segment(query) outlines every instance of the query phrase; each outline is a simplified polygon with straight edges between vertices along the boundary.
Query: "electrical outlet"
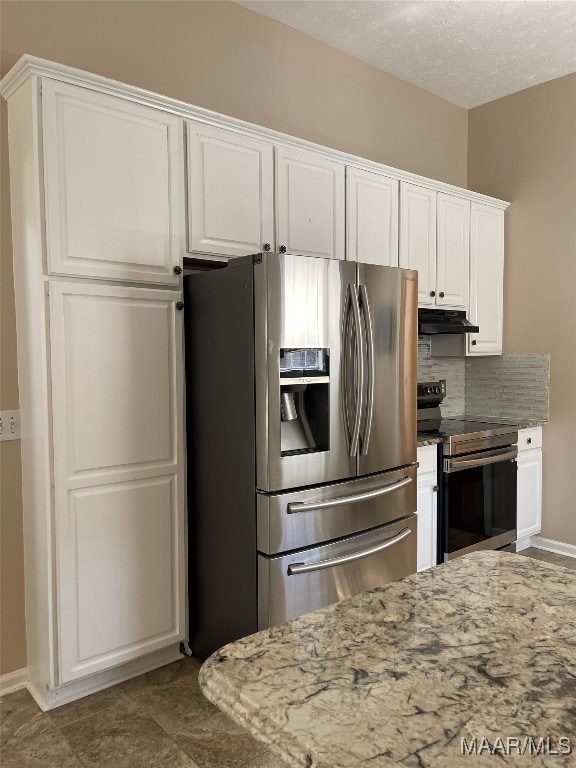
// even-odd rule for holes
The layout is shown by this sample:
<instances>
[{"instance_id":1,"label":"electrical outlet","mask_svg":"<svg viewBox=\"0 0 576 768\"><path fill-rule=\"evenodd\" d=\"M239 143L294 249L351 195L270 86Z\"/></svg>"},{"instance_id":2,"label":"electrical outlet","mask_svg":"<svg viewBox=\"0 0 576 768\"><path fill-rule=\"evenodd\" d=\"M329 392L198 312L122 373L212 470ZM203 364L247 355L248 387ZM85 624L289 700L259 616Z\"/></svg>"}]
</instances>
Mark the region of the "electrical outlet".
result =
<instances>
[{"instance_id":1,"label":"electrical outlet","mask_svg":"<svg viewBox=\"0 0 576 768\"><path fill-rule=\"evenodd\" d=\"M17 409L13 411L0 411L0 441L15 440L19 440L21 436L20 413Z\"/></svg>"}]
</instances>

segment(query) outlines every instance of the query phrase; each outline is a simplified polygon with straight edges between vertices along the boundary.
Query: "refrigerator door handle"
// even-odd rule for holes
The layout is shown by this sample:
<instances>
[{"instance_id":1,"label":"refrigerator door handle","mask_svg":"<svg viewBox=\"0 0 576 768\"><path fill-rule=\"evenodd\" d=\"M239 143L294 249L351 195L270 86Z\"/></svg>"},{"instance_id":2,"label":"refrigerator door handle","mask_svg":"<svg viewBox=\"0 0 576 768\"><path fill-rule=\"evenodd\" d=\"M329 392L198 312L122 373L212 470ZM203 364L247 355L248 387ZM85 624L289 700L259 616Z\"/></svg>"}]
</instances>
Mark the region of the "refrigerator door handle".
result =
<instances>
[{"instance_id":1,"label":"refrigerator door handle","mask_svg":"<svg viewBox=\"0 0 576 768\"><path fill-rule=\"evenodd\" d=\"M343 496L314 502L295 502L287 505L287 514L293 514L299 512L305 512L319 510L347 504L360 502L372 499L400 489L412 483L412 477L405 477L400 480L391 484L367 491L347 496Z\"/></svg>"},{"instance_id":2,"label":"refrigerator door handle","mask_svg":"<svg viewBox=\"0 0 576 768\"><path fill-rule=\"evenodd\" d=\"M352 341L353 333L351 329L351 294L353 286L349 284L347 288L343 317L342 336L342 396L344 419L349 446L351 443L352 429L350 421L351 419L351 398L352 390L351 386L352 368Z\"/></svg>"},{"instance_id":3,"label":"refrigerator door handle","mask_svg":"<svg viewBox=\"0 0 576 768\"><path fill-rule=\"evenodd\" d=\"M365 456L368 452L370 440L372 424L374 404L374 340L372 320L367 290L366 285L362 284L359 287L362 313L364 317L364 321L366 336L366 351L368 380L367 385L367 393L366 412L364 430L361 443L361 454Z\"/></svg>"},{"instance_id":4,"label":"refrigerator door handle","mask_svg":"<svg viewBox=\"0 0 576 768\"><path fill-rule=\"evenodd\" d=\"M355 411L349 451L349 456L355 456L358 451L364 396L365 361L364 348L364 339L361 329L361 320L360 307L356 285L351 285L350 290L352 313L355 328L352 346L355 352L355 359L353 363L356 373L354 379L356 400L355 401Z\"/></svg>"},{"instance_id":5,"label":"refrigerator door handle","mask_svg":"<svg viewBox=\"0 0 576 768\"><path fill-rule=\"evenodd\" d=\"M304 574L353 562L378 553L396 545L412 533L411 528L405 528L396 535L377 545L345 555L338 557L311 563L297 563L289 565L287 571L289 575Z\"/></svg>"}]
</instances>

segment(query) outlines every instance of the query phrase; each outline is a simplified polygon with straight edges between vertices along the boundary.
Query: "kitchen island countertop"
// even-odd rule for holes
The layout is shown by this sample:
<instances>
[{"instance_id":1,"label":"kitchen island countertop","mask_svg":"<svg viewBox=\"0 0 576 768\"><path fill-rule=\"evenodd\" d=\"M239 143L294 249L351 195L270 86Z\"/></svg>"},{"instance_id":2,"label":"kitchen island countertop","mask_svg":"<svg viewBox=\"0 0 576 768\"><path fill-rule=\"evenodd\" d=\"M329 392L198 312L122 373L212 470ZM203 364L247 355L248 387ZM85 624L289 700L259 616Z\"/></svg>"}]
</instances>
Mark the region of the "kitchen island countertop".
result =
<instances>
[{"instance_id":1,"label":"kitchen island countertop","mask_svg":"<svg viewBox=\"0 0 576 768\"><path fill-rule=\"evenodd\" d=\"M200 680L204 695L284 759L288 765L315 768L386 768L394 765L434 768L467 768L492 762L508 766L574 766L576 762L576 573L519 555L480 551L357 596L232 643L211 656L201 669ZM519 739L521 746L526 738L543 739L552 755L522 756L506 739ZM510 754L488 755L486 749L500 749L499 736ZM562 738L571 739L572 754L564 754L568 747ZM484 754L473 754L483 746Z\"/></svg>"}]
</instances>

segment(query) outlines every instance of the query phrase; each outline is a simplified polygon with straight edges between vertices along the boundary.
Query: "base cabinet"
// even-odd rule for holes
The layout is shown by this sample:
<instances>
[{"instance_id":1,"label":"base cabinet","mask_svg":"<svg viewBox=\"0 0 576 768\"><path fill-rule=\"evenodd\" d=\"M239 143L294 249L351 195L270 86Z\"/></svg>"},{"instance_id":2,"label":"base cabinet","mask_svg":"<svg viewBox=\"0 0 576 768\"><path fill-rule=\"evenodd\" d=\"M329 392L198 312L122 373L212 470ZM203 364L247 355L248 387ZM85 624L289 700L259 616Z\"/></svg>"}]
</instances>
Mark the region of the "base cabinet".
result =
<instances>
[{"instance_id":1,"label":"base cabinet","mask_svg":"<svg viewBox=\"0 0 576 768\"><path fill-rule=\"evenodd\" d=\"M437 464L437 445L418 448L418 461L419 465L418 472L417 505L418 526L417 543L417 568L419 572L427 569L437 564Z\"/></svg>"},{"instance_id":2,"label":"base cabinet","mask_svg":"<svg viewBox=\"0 0 576 768\"><path fill-rule=\"evenodd\" d=\"M542 524L542 451L540 447L526 449L525 445L542 444L537 435L524 440L524 433L533 433L535 430L519 430L519 449L517 463L518 468L517 481L517 523L518 539L538 534L541 530Z\"/></svg>"}]
</instances>

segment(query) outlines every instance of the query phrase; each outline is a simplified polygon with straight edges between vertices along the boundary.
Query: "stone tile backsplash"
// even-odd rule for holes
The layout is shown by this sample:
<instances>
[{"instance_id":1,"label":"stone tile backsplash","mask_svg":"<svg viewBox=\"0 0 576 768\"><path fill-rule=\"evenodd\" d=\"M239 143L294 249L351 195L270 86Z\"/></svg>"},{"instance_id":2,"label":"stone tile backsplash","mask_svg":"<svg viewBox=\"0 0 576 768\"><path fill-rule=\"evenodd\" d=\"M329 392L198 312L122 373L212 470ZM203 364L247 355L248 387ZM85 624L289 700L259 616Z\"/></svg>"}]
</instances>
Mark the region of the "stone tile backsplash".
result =
<instances>
[{"instance_id":1,"label":"stone tile backsplash","mask_svg":"<svg viewBox=\"0 0 576 768\"><path fill-rule=\"evenodd\" d=\"M549 412L550 354L533 353L529 354L505 354L500 357L465 358L465 397L467 414L485 416L496 419L530 419L548 421Z\"/></svg>"},{"instance_id":2,"label":"stone tile backsplash","mask_svg":"<svg viewBox=\"0 0 576 768\"><path fill-rule=\"evenodd\" d=\"M459 417L465 413L465 359L452 357L430 357L430 336L420 336L418 340L418 382L446 379L447 385L447 393L442 405L442 414L446 417Z\"/></svg>"},{"instance_id":3,"label":"stone tile backsplash","mask_svg":"<svg viewBox=\"0 0 576 768\"><path fill-rule=\"evenodd\" d=\"M447 394L442 406L442 414L446 417L458 417L464 414L510 420L519 419L548 420L550 354L506 354L500 357L461 358L457 357L430 357L430 341L427 335L418 338L418 382L446 379L447 385Z\"/></svg>"}]
</instances>

